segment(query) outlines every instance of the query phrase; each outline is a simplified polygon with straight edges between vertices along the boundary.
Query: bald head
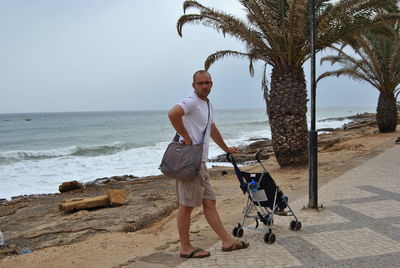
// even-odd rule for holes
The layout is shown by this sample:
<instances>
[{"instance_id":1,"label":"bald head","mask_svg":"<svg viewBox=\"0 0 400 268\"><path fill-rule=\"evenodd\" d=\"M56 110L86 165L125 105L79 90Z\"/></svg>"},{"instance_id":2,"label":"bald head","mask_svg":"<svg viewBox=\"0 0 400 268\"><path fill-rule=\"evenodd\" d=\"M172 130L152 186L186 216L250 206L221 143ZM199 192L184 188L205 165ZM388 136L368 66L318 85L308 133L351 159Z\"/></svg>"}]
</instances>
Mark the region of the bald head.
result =
<instances>
[{"instance_id":1,"label":"bald head","mask_svg":"<svg viewBox=\"0 0 400 268\"><path fill-rule=\"evenodd\" d=\"M193 76L193 83L197 82L197 80L196 80L198 75L205 74L208 76L210 81L212 80L211 77L211 76L207 71L203 70L199 70L195 72Z\"/></svg>"}]
</instances>

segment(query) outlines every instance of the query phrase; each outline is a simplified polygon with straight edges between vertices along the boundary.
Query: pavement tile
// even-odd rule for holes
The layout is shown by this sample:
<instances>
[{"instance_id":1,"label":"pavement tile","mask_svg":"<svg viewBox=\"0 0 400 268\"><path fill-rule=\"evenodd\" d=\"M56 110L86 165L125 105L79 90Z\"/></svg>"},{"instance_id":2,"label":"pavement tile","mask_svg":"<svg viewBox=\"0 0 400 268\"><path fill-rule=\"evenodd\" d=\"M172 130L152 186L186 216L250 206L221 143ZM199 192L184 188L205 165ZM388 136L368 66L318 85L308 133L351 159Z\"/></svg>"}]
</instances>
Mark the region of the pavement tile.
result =
<instances>
[{"instance_id":1,"label":"pavement tile","mask_svg":"<svg viewBox=\"0 0 400 268\"><path fill-rule=\"evenodd\" d=\"M360 228L360 229L326 232L317 233L304 236L305 239L317 247L335 260L355 258L365 256L379 255L384 254L398 252L400 253L400 243L386 236L384 236L368 228Z\"/></svg>"},{"instance_id":2,"label":"pavement tile","mask_svg":"<svg viewBox=\"0 0 400 268\"><path fill-rule=\"evenodd\" d=\"M359 185L352 186L342 185L344 184L338 182L335 186L335 191L331 191L330 189L327 189L321 192L320 193L319 198L319 202L323 204L325 205L323 206L337 205L336 200L348 199L361 198L372 197L377 196L376 194L369 192L361 190L356 187Z\"/></svg>"},{"instance_id":3,"label":"pavement tile","mask_svg":"<svg viewBox=\"0 0 400 268\"><path fill-rule=\"evenodd\" d=\"M357 211L375 219L383 218L396 217L400 217L400 201L394 200L381 200L383 201L366 202L351 204L349 204L343 205L353 210Z\"/></svg>"}]
</instances>

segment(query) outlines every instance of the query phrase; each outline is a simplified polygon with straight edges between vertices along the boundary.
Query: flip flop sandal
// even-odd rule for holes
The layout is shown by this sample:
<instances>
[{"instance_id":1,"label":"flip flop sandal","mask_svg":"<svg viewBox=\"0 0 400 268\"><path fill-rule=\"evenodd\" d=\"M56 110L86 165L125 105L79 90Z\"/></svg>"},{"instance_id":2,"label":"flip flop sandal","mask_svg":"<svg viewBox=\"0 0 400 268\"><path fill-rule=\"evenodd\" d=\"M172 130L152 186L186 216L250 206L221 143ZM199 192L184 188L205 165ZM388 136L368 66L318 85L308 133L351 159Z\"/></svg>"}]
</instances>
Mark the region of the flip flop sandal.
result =
<instances>
[{"instance_id":1,"label":"flip flop sandal","mask_svg":"<svg viewBox=\"0 0 400 268\"><path fill-rule=\"evenodd\" d=\"M247 242L242 241L238 241L236 242L229 247L227 248L222 248L222 251L227 252L235 250L238 250L247 248L249 245L249 243Z\"/></svg>"},{"instance_id":2,"label":"flip flop sandal","mask_svg":"<svg viewBox=\"0 0 400 268\"><path fill-rule=\"evenodd\" d=\"M185 258L201 258L208 257L210 256L210 252L207 253L209 254L200 255L196 255L197 253L202 252L206 252L206 251L200 248L198 248L196 249L189 254L180 254L180 257Z\"/></svg>"}]
</instances>

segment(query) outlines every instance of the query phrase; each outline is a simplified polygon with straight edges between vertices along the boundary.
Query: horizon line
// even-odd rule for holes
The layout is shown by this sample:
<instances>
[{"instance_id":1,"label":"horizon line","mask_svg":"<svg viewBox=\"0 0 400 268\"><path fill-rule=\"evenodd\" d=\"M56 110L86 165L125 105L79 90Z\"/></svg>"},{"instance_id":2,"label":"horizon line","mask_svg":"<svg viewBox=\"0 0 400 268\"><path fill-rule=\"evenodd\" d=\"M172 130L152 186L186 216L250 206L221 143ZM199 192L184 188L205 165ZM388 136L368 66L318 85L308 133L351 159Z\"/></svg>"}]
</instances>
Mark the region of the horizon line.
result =
<instances>
[{"instance_id":1,"label":"horizon line","mask_svg":"<svg viewBox=\"0 0 400 268\"><path fill-rule=\"evenodd\" d=\"M87 113L116 112L155 112L168 111L169 109L128 109L126 110L88 110L66 111L38 111L30 112L26 111L22 112L0 112L0 115L21 114L33 114L56 113ZM351 108L376 107L376 105L351 105L353 106L347 105L320 105L322 106L317 106L317 110L319 108ZM241 107L239 108L214 108L214 110L243 110L262 109L266 109L266 107ZM307 105L307 109L311 107Z\"/></svg>"}]
</instances>

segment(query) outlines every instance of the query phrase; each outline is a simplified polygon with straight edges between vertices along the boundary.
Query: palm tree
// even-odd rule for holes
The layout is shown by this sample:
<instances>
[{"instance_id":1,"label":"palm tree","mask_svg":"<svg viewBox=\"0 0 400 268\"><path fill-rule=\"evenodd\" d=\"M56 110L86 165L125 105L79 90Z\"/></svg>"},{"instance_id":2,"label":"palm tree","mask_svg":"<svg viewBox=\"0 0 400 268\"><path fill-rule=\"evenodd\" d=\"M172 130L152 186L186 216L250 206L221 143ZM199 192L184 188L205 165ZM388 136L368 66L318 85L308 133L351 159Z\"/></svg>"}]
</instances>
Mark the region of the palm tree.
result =
<instances>
[{"instance_id":1,"label":"palm tree","mask_svg":"<svg viewBox=\"0 0 400 268\"><path fill-rule=\"evenodd\" d=\"M204 63L207 70L214 62L227 56L232 56L248 58L250 62L249 68L250 74L254 75L253 61L260 60L264 63L262 84L272 135L273 147L278 163L282 166L307 164L307 99L306 86L303 65L310 57L309 0L239 0L247 16L247 20L243 20L232 15L202 5L196 1L185 1L183 5L184 12L190 8L195 9L198 13L182 15L177 22L178 33L182 37L182 29L185 24L201 24L238 39L245 45L245 52L229 50L218 51L208 56ZM317 52L367 27L378 24L387 19L388 15L377 15L379 11L389 8L395 8L397 0L343 0L331 5L328 0L316 0L317 16L317 29L318 35ZM267 66L272 66L271 82L269 88L266 76Z\"/></svg>"},{"instance_id":2,"label":"palm tree","mask_svg":"<svg viewBox=\"0 0 400 268\"><path fill-rule=\"evenodd\" d=\"M342 49L346 44L341 48L333 48L338 51L338 55L323 57L321 63L327 61L333 64L337 63L342 67L334 71L326 72L319 77L318 80L331 76L346 76L356 80L363 81L369 83L379 91L379 96L376 115L379 131L382 133L396 131L398 116L396 98L400 92L400 21L390 26L384 27L390 34L386 35L369 31L351 40L350 44L356 53L360 58L344 53Z\"/></svg>"}]
</instances>

